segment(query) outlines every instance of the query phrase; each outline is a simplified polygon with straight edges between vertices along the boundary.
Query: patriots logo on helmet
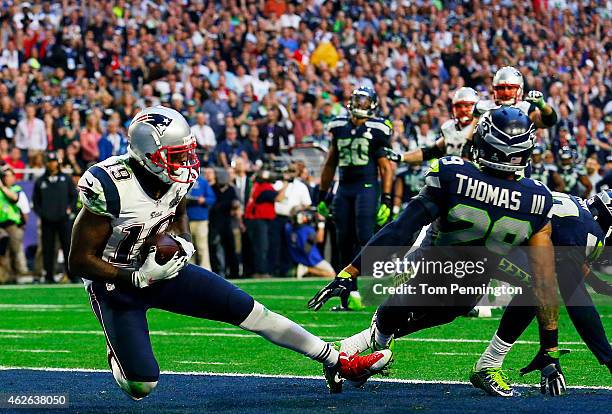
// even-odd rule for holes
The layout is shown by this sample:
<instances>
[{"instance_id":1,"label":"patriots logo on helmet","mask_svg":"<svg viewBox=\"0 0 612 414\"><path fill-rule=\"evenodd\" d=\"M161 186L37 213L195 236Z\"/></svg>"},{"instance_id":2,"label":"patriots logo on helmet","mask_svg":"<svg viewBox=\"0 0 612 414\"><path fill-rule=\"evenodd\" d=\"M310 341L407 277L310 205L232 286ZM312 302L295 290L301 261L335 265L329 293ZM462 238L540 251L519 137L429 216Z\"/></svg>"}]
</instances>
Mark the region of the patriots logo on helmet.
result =
<instances>
[{"instance_id":1,"label":"patriots logo on helmet","mask_svg":"<svg viewBox=\"0 0 612 414\"><path fill-rule=\"evenodd\" d=\"M134 120L135 124L140 122L145 123L151 126L155 129L158 134L158 136L162 136L167 128L172 122L172 119L168 117L161 114L152 113L148 113L138 117Z\"/></svg>"}]
</instances>

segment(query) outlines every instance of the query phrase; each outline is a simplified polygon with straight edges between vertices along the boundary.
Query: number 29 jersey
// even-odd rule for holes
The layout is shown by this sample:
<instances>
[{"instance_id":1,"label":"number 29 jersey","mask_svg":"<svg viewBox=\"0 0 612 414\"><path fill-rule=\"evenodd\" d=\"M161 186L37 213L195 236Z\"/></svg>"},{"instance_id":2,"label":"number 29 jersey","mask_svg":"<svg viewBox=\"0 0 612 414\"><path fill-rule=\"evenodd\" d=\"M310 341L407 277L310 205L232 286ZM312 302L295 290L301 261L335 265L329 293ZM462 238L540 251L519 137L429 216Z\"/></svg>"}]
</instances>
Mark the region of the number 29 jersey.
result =
<instances>
[{"instance_id":1,"label":"number 29 jersey","mask_svg":"<svg viewBox=\"0 0 612 414\"><path fill-rule=\"evenodd\" d=\"M553 198L547 187L537 181L526 178L511 180L495 177L484 173L474 164L455 156L441 158L433 164L425 179L425 186L420 194L440 208L432 245L440 246L461 245L486 246L489 251L498 254L506 254L516 246L523 245L549 222L552 214Z\"/></svg>"},{"instance_id":2,"label":"number 29 jersey","mask_svg":"<svg viewBox=\"0 0 612 414\"><path fill-rule=\"evenodd\" d=\"M189 190L191 184L173 183L168 191L158 200L152 199L142 188L128 163L129 155L111 157L90 167L83 175L79 181L80 198L85 208L96 214L111 218L112 232L104 248L102 259L117 267L128 268L135 268L139 265L138 261L139 249L145 239L150 236L164 231L173 219L177 206Z\"/></svg>"},{"instance_id":3,"label":"number 29 jersey","mask_svg":"<svg viewBox=\"0 0 612 414\"><path fill-rule=\"evenodd\" d=\"M390 140L392 129L389 122L382 119L374 118L368 120L362 125L354 125L348 117L338 117L329 123L329 129L332 136L332 144L335 148L337 153L340 180L341 184L358 183L375 184L378 180L377 158L385 157L384 148L390 146Z\"/></svg>"}]
</instances>

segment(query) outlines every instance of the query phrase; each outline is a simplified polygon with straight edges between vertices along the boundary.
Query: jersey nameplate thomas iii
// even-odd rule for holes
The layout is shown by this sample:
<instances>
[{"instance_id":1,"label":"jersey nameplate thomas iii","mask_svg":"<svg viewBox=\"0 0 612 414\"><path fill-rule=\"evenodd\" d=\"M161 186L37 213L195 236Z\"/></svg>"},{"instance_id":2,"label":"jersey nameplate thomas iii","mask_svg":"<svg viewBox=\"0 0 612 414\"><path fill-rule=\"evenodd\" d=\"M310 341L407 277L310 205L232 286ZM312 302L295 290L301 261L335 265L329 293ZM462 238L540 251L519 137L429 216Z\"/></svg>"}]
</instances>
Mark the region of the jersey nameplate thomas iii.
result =
<instances>
[{"instance_id":1,"label":"jersey nameplate thomas iii","mask_svg":"<svg viewBox=\"0 0 612 414\"><path fill-rule=\"evenodd\" d=\"M173 183L167 193L157 200L153 199L143 190L128 163L129 155L115 156L96 164L88 169L78 182L80 197L85 208L96 214L111 218L112 233L107 242L102 255L102 259L117 267L126 268L135 268L139 265L137 261L140 247L145 239L150 236L164 231L172 220L175 214L176 208L189 189L191 184Z\"/></svg>"},{"instance_id":2,"label":"jersey nameplate thomas iii","mask_svg":"<svg viewBox=\"0 0 612 414\"><path fill-rule=\"evenodd\" d=\"M342 183L364 183L375 184L378 179L377 159L385 157L384 146L388 148L392 130L389 121L373 118L366 121L364 125L358 126L352 123L350 119L345 117L338 117L329 123L329 129L332 136L332 144L337 152L340 181Z\"/></svg>"},{"instance_id":3,"label":"jersey nameplate thomas iii","mask_svg":"<svg viewBox=\"0 0 612 414\"><path fill-rule=\"evenodd\" d=\"M540 182L526 178L511 180L495 177L484 173L474 164L455 156L441 158L433 163L426 177L425 186L420 194L436 204L440 210L439 218L436 224L436 234L432 244L440 246L461 245L486 246L489 251L498 254L506 254L516 246L523 245L549 222L552 212L553 198L547 187Z\"/></svg>"}]
</instances>

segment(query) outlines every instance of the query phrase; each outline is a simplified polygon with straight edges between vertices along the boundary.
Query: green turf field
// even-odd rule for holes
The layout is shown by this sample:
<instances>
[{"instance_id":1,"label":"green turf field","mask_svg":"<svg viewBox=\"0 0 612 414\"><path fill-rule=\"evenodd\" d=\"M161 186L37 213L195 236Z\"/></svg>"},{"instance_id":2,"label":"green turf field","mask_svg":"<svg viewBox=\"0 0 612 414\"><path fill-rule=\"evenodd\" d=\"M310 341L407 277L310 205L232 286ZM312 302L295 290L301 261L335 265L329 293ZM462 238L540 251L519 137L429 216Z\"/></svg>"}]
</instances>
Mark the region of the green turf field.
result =
<instances>
[{"instance_id":1,"label":"green turf field","mask_svg":"<svg viewBox=\"0 0 612 414\"><path fill-rule=\"evenodd\" d=\"M87 294L82 286L44 287L6 286L0 289L0 367L42 367L107 369L104 336L89 306ZM162 371L187 371L309 375L320 375L320 366L300 355L281 349L250 333L232 326L153 310L149 314L149 325L154 349ZM398 341L396 348L396 363L392 372L392 377L419 380L445 380L466 381L469 370L496 329L500 316L499 312L487 319L462 318L449 325L424 331ZM345 313L330 312L327 307L317 313L306 310L306 302L325 282L317 280L238 281L240 286L268 307L292 319L326 340L342 338L369 326L373 308L363 312ZM562 361L569 385L610 385L610 375L605 367L601 367L580 339L563 310L560 321L560 341L563 347L573 351ZM506 360L506 367L516 369L509 374L514 382L522 382L518 375L518 369L529 361L537 349L537 329L533 323ZM609 333L612 328L612 306L599 307L604 325ZM539 375L533 374L525 379L531 383L539 381Z\"/></svg>"}]
</instances>

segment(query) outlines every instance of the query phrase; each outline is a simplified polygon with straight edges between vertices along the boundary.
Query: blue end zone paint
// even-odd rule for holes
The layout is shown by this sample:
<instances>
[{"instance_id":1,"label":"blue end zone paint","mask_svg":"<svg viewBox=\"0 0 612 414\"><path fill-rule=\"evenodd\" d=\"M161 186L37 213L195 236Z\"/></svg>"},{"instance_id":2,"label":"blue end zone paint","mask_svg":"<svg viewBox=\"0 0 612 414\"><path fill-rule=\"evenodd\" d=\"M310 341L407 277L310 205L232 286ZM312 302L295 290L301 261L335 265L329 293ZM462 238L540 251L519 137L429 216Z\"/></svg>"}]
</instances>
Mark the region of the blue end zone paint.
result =
<instances>
[{"instance_id":1,"label":"blue end zone paint","mask_svg":"<svg viewBox=\"0 0 612 414\"><path fill-rule=\"evenodd\" d=\"M561 413L610 412L612 408L612 390L571 389L569 395L555 398L541 396L537 388L522 388L523 396L507 399L486 396L480 391L465 385L383 383L368 383L362 390L345 386L345 392L338 395L329 395L322 379L316 380L304 379L162 374L158 387L150 396L139 402L134 402L119 390L110 373L94 372L57 372L26 370L2 370L0 374L0 392L22 394L50 394L69 393L70 409L60 412L158 413L216 412L231 413L261 413L280 412L284 413L327 412L342 413L349 412L386 413L402 412L445 413L508 413L549 412ZM12 412L24 413L32 410L20 409ZM44 412L55 412L46 408Z\"/></svg>"}]
</instances>

